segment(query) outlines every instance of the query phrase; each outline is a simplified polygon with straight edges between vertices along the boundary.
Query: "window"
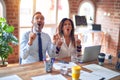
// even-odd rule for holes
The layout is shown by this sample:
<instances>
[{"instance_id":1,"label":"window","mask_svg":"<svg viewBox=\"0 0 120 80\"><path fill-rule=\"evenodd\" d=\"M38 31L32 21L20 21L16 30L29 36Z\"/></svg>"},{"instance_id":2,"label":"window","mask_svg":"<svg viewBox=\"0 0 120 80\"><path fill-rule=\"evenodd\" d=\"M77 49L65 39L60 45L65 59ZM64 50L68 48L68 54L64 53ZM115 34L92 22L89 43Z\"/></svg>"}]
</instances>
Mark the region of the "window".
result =
<instances>
[{"instance_id":1,"label":"window","mask_svg":"<svg viewBox=\"0 0 120 80\"><path fill-rule=\"evenodd\" d=\"M77 13L81 16L86 16L87 20L88 25L89 24L92 24L94 20L94 10L95 12L93 4L91 1L83 1L80 6L79 9L79 13Z\"/></svg>"},{"instance_id":2,"label":"window","mask_svg":"<svg viewBox=\"0 0 120 80\"><path fill-rule=\"evenodd\" d=\"M69 17L69 11L68 4L68 0L21 0L20 9L20 27L24 27L27 26L25 27L31 26L31 21L33 13L35 13L37 11L43 12L42 13L45 17L45 24L49 25L50 24L55 24L59 23L60 20L65 17ZM26 4L28 4L29 2L29 5L26 6Z\"/></svg>"},{"instance_id":3,"label":"window","mask_svg":"<svg viewBox=\"0 0 120 80\"><path fill-rule=\"evenodd\" d=\"M0 17L4 17L5 19L6 15L6 10L5 5L3 0L0 0Z\"/></svg>"},{"instance_id":4,"label":"window","mask_svg":"<svg viewBox=\"0 0 120 80\"><path fill-rule=\"evenodd\" d=\"M3 16L3 14L2 11L3 13L3 8L1 2L0 3L0 16Z\"/></svg>"},{"instance_id":5,"label":"window","mask_svg":"<svg viewBox=\"0 0 120 80\"><path fill-rule=\"evenodd\" d=\"M42 12L43 16L44 14L45 20L45 28L44 26L43 31L45 31L50 34L54 33L53 32L51 28L54 27L56 27L59 22L60 22L62 18L67 17L67 18L69 17L69 13L68 0L19 0L21 1L20 4L20 21L19 19L20 23L19 21L20 29L20 35L22 35L22 32L26 30L30 29L32 24L31 23L32 17L35 12L38 11ZM30 5L27 5L28 4Z\"/></svg>"},{"instance_id":6,"label":"window","mask_svg":"<svg viewBox=\"0 0 120 80\"><path fill-rule=\"evenodd\" d=\"M33 6L32 2L33 4L33 0L21 0L20 9L20 27L23 26L30 26L31 24L32 15L33 11L32 10ZM26 6L26 3L27 5L29 1L29 5Z\"/></svg>"},{"instance_id":7,"label":"window","mask_svg":"<svg viewBox=\"0 0 120 80\"><path fill-rule=\"evenodd\" d=\"M92 29L92 25L91 24L93 24L94 21L94 12L95 12L95 8L93 4L92 1L89 0L84 0L80 3L80 5L79 5L78 15L80 15L80 16L85 16L87 20L87 26L85 26L83 27L82 25L81 27L78 27L78 29L76 29L77 32L78 30L81 31L81 35L82 35L81 41L82 40L82 43L83 45L92 45L92 41L93 39L92 39L92 34L88 32L88 30ZM88 33L87 35L86 33ZM79 29L79 28L81 28Z\"/></svg>"}]
</instances>

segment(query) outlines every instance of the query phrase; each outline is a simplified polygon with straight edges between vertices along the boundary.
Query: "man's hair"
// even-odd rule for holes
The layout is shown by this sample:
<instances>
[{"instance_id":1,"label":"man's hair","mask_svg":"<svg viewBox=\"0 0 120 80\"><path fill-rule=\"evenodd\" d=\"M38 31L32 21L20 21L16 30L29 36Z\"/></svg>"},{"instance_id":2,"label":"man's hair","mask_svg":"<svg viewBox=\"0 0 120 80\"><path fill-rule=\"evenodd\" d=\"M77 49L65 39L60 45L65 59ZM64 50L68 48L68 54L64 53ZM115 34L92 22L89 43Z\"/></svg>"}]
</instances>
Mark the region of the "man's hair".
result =
<instances>
[{"instance_id":1,"label":"man's hair","mask_svg":"<svg viewBox=\"0 0 120 80\"><path fill-rule=\"evenodd\" d=\"M32 17L32 22L33 20L35 15L37 14L41 14L43 17L44 19L44 17L41 12L35 12L33 16Z\"/></svg>"}]
</instances>

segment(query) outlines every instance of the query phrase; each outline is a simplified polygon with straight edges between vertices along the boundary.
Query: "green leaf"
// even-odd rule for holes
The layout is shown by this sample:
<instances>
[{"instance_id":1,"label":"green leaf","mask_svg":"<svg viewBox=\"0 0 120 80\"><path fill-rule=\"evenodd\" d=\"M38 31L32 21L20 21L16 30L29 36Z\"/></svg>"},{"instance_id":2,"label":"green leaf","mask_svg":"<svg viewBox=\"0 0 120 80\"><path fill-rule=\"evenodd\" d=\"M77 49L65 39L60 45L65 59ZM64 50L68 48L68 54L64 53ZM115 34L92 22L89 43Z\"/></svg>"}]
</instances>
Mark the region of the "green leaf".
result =
<instances>
[{"instance_id":1,"label":"green leaf","mask_svg":"<svg viewBox=\"0 0 120 80\"><path fill-rule=\"evenodd\" d=\"M6 22L6 19L1 17L0 18L0 22Z\"/></svg>"},{"instance_id":2,"label":"green leaf","mask_svg":"<svg viewBox=\"0 0 120 80\"><path fill-rule=\"evenodd\" d=\"M12 36L11 37L11 42L16 45L17 43L18 45L18 38L17 40L16 36L13 35L13 34L11 34Z\"/></svg>"},{"instance_id":3,"label":"green leaf","mask_svg":"<svg viewBox=\"0 0 120 80\"><path fill-rule=\"evenodd\" d=\"M8 26L10 27L6 27L5 31L9 33L12 33L14 31L14 27L12 26Z\"/></svg>"}]
</instances>

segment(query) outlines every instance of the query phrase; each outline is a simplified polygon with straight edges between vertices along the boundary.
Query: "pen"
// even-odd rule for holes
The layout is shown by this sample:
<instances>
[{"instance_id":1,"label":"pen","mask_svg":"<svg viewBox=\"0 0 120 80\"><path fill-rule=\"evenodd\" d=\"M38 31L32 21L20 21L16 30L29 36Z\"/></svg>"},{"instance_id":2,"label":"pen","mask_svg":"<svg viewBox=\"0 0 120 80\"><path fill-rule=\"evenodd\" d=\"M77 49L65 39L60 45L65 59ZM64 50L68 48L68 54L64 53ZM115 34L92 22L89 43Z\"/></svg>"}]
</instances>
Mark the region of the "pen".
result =
<instances>
[{"instance_id":1,"label":"pen","mask_svg":"<svg viewBox=\"0 0 120 80\"><path fill-rule=\"evenodd\" d=\"M98 80L105 80L105 78L103 77L100 79Z\"/></svg>"}]
</instances>

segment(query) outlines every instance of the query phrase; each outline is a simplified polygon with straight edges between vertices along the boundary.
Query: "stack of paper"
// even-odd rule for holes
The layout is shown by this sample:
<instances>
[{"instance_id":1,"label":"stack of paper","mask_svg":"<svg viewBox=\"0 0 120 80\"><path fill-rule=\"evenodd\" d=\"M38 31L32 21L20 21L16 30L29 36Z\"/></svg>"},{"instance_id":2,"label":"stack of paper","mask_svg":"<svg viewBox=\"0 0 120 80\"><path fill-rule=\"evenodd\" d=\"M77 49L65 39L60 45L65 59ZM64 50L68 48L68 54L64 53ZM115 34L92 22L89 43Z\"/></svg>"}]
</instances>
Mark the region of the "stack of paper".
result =
<instances>
[{"instance_id":1,"label":"stack of paper","mask_svg":"<svg viewBox=\"0 0 120 80\"><path fill-rule=\"evenodd\" d=\"M109 69L98 65L96 64L92 64L84 66L83 67L88 69L92 71L92 73L90 74L92 74L103 77L108 80L112 78L120 75L120 73Z\"/></svg>"}]
</instances>

